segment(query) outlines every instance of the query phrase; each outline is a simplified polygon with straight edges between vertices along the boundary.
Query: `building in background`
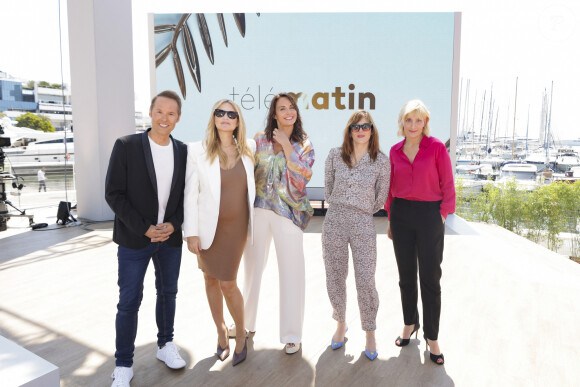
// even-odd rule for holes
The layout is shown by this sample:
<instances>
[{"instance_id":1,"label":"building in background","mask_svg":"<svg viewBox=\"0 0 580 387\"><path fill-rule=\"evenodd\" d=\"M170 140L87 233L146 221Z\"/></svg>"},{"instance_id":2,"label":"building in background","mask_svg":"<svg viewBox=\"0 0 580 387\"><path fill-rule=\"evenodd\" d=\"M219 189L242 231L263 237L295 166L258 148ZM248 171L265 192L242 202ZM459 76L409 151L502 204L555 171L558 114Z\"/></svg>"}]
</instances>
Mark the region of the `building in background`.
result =
<instances>
[{"instance_id":1,"label":"building in background","mask_svg":"<svg viewBox=\"0 0 580 387\"><path fill-rule=\"evenodd\" d=\"M62 89L39 86L39 82L31 82L27 80L16 78L4 72L0 71L0 111L10 118L14 126L19 116L28 112L46 116L51 122L57 132L67 130L71 132L73 128L72 115L72 99L70 89L68 85L64 84ZM148 128L151 122L149 117L144 115L140 112L135 112L135 123L136 131L142 131ZM29 84L34 84L33 88L25 88Z\"/></svg>"},{"instance_id":2,"label":"building in background","mask_svg":"<svg viewBox=\"0 0 580 387\"><path fill-rule=\"evenodd\" d=\"M46 116L52 123L56 131L60 131L72 128L72 110L70 88L65 84L62 89L43 87L39 87L37 83L35 83L34 90L34 95L38 105L38 109L36 113Z\"/></svg>"},{"instance_id":3,"label":"building in background","mask_svg":"<svg viewBox=\"0 0 580 387\"><path fill-rule=\"evenodd\" d=\"M35 100L34 91L23 89L22 85L23 81L15 78L5 73L0 71L0 111L4 113L13 120L14 115L18 116L27 112L37 113L38 109L38 104Z\"/></svg>"}]
</instances>

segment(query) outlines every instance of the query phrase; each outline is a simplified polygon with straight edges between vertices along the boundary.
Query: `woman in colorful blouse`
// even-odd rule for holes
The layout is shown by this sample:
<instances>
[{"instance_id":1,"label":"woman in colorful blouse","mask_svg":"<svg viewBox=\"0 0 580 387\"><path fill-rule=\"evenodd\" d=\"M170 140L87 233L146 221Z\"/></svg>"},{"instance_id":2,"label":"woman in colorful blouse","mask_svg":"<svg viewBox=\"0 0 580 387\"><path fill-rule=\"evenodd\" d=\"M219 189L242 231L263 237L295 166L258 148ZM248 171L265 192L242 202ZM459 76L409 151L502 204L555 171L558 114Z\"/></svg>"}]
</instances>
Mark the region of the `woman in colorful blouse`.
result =
<instances>
[{"instance_id":1,"label":"woman in colorful blouse","mask_svg":"<svg viewBox=\"0 0 580 387\"><path fill-rule=\"evenodd\" d=\"M389 189L390 165L387 156L379 150L378 131L370 114L362 110L355 112L350 118L344 131L344 138L342 147L331 149L325 164L325 199L330 205L324 220L322 232L323 255L326 271L326 281L328 294L333 308L333 317L337 322L337 328L331 340L332 349L343 347L346 330L346 280L348 272L349 246L351 246L362 329L366 332L365 354L371 361L377 357L375 336L376 322L379 300L375 284L376 255L376 233L373 214L384 207Z\"/></svg>"},{"instance_id":2,"label":"woman in colorful blouse","mask_svg":"<svg viewBox=\"0 0 580 387\"><path fill-rule=\"evenodd\" d=\"M284 92L275 96L271 103L264 132L256 134L255 174L256 190L254 224L254 243L246 245L244 262L245 276L244 291L246 328L251 332L255 332L258 302L262 275L267 260L270 243L273 237L278 261L280 285L280 340L285 346L286 353L291 354L295 353L300 349L304 316L305 288L305 269L303 247L303 232L313 214L313 210L306 195L306 186L311 177L314 160L314 151L312 145L303 129L298 108L293 97Z\"/></svg>"},{"instance_id":3,"label":"woman in colorful blouse","mask_svg":"<svg viewBox=\"0 0 580 387\"><path fill-rule=\"evenodd\" d=\"M430 130L429 126L430 114L423 102L416 100L411 100L400 110L398 122L398 135L406 138L392 147L390 152L391 172L391 186L385 207L389 215L388 236L392 239L399 272L399 280L405 326L400 337L395 340L395 344L401 347L409 344L411 335L419 330L417 278L417 264L419 273L423 311L424 337L430 350L430 359L441 366L445 361L438 344L439 323L441 306L441 293L440 282L444 243L445 220L448 214L455 212L455 192L452 168L450 158L445 146L440 140L429 136Z\"/></svg>"}]
</instances>

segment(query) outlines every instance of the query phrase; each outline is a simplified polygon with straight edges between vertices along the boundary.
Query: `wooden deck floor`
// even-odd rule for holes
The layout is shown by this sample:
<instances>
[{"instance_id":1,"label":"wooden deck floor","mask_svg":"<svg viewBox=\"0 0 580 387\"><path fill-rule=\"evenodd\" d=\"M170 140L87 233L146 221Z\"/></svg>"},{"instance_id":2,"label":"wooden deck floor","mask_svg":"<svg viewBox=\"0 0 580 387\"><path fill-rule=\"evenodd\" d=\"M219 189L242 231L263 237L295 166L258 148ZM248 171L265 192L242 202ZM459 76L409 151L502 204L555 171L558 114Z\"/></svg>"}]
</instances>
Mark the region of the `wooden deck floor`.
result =
<instances>
[{"instance_id":1,"label":"wooden deck floor","mask_svg":"<svg viewBox=\"0 0 580 387\"><path fill-rule=\"evenodd\" d=\"M176 314L175 341L188 365L181 371L171 371L155 358L156 345L154 277L152 268L148 270L136 344L133 386L451 386L573 386L580 380L578 341L580 332L574 325L580 320L580 265L495 226L473 224L479 235L447 235L442 281L443 295L440 342L446 361L445 366L437 366L430 362L421 337L402 349L392 343L403 327L397 273L391 242L385 235L385 219L377 219L379 256L377 270L377 284L380 300L377 335L379 358L372 362L364 357L364 333L361 329L352 270L348 280L349 299L347 317L350 328L345 346L337 351L330 350L330 339L335 327L326 291L319 230L322 218L316 217L305 236L307 291L303 347L296 355L286 356L278 337L278 279L275 253L272 248L262 287L257 332L250 338L248 360L235 368L231 366L231 356L223 364L215 358L216 335L204 292L203 279L193 256L184 249ZM60 367L61 386L107 386L114 366L114 322L117 298L116 245L111 242L112 222L42 231L10 229L0 235L0 334Z\"/></svg>"}]
</instances>

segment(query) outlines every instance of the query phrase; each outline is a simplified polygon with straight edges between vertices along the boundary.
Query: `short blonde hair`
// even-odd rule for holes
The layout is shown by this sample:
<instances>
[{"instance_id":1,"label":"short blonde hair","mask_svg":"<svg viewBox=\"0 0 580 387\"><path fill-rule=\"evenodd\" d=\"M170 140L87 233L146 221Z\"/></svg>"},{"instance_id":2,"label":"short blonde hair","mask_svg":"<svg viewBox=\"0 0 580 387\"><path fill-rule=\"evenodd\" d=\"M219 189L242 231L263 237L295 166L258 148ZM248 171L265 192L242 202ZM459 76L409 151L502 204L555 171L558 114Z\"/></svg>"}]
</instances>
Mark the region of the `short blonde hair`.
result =
<instances>
[{"instance_id":1,"label":"short blonde hair","mask_svg":"<svg viewBox=\"0 0 580 387\"><path fill-rule=\"evenodd\" d=\"M246 141L246 128L240 107L234 102L230 100L224 99L217 102L212 108L210 117L206 131L205 143L207 151L207 157L212 163L216 156L225 165L227 161L227 155L221 150L220 141L215 121L214 111L219 108L222 104L227 103L231 104L234 109L238 114L238 127L233 131L233 135L238 152L238 156L236 161L244 155L247 155L254 162L254 156Z\"/></svg>"},{"instance_id":2,"label":"short blonde hair","mask_svg":"<svg viewBox=\"0 0 580 387\"><path fill-rule=\"evenodd\" d=\"M412 100L407 102L400 111L398 118L398 129L397 136L404 137L404 122L409 114L414 113L421 117L425 121L425 125L423 129L423 134L428 137L430 136L430 128L429 124L430 118L430 113L424 103L420 100Z\"/></svg>"}]
</instances>

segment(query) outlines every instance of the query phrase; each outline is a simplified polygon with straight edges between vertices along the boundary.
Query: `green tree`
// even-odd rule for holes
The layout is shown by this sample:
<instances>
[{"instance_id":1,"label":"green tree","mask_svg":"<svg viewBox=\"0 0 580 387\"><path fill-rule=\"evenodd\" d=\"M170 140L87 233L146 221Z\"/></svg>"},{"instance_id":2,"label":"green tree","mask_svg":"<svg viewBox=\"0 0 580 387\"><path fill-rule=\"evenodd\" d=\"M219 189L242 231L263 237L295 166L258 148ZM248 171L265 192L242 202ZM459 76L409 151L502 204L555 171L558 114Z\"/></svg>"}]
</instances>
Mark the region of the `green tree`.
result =
<instances>
[{"instance_id":1,"label":"green tree","mask_svg":"<svg viewBox=\"0 0 580 387\"><path fill-rule=\"evenodd\" d=\"M41 115L36 115L29 112L22 115L17 118L18 123L15 125L18 127L25 127L33 129L40 130L46 132L54 132L55 130L52 124L49 119L45 116Z\"/></svg>"},{"instance_id":2,"label":"green tree","mask_svg":"<svg viewBox=\"0 0 580 387\"><path fill-rule=\"evenodd\" d=\"M529 199L530 194L523 190L519 190L516 181L509 181L498 186L490 187L488 194L488 199L490 203L490 214L495 223L505 228L518 234L522 234L522 228L524 221L524 207Z\"/></svg>"},{"instance_id":3,"label":"green tree","mask_svg":"<svg viewBox=\"0 0 580 387\"><path fill-rule=\"evenodd\" d=\"M50 85L50 88L55 89L62 89L62 88L61 84L58 84L54 83Z\"/></svg>"},{"instance_id":4,"label":"green tree","mask_svg":"<svg viewBox=\"0 0 580 387\"><path fill-rule=\"evenodd\" d=\"M473 220L471 214L469 207L469 198L466 191L467 191L465 186L464 179L460 177L456 177L455 181L456 201L456 213L460 216L468 220Z\"/></svg>"},{"instance_id":5,"label":"green tree","mask_svg":"<svg viewBox=\"0 0 580 387\"><path fill-rule=\"evenodd\" d=\"M482 193L473 200L472 205L472 209L474 216L474 220L485 222L492 222L491 208L492 206L490 200L489 201L490 191L494 188L491 182L485 184L482 188Z\"/></svg>"},{"instance_id":6,"label":"green tree","mask_svg":"<svg viewBox=\"0 0 580 387\"><path fill-rule=\"evenodd\" d=\"M50 83L49 83L45 81L40 81L39 83L38 81L38 86L41 87L49 88L51 86Z\"/></svg>"},{"instance_id":7,"label":"green tree","mask_svg":"<svg viewBox=\"0 0 580 387\"><path fill-rule=\"evenodd\" d=\"M34 89L35 82L31 80L29 81L24 85L23 86L24 89Z\"/></svg>"},{"instance_id":8,"label":"green tree","mask_svg":"<svg viewBox=\"0 0 580 387\"><path fill-rule=\"evenodd\" d=\"M518 189L517 184L513 181L498 185L486 185L481 193L475 197L467 195L462 180L458 178L456 182L457 204L457 214L468 220L474 221L493 222L507 229L524 236L537 243L544 241L551 250L558 251L563 245L560 233L564 232L571 233L570 246L570 256L577 257L580 253L580 180L574 183L564 182L555 182L551 184L542 186L530 192Z\"/></svg>"}]
</instances>

